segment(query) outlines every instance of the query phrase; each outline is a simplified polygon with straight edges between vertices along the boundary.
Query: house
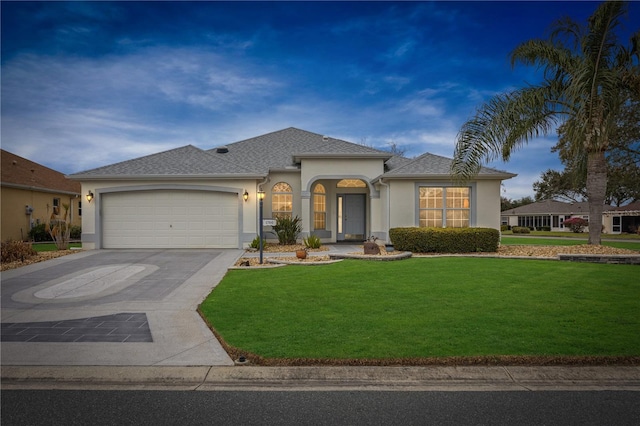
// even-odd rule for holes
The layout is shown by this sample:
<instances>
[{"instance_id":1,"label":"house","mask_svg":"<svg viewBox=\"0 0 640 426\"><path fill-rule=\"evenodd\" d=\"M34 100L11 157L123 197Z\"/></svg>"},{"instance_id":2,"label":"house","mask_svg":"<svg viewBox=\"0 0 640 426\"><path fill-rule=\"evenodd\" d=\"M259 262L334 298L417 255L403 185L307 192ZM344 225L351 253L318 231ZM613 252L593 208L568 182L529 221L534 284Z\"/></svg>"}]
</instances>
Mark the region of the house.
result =
<instances>
[{"instance_id":1,"label":"house","mask_svg":"<svg viewBox=\"0 0 640 426\"><path fill-rule=\"evenodd\" d=\"M1 230L0 240L27 240L31 226L47 221L55 210L64 214L64 205L68 205L72 225L81 225L82 201L80 197L81 191L81 183L67 178L61 173L4 150L0 150L1 156Z\"/></svg>"},{"instance_id":2,"label":"house","mask_svg":"<svg viewBox=\"0 0 640 426\"><path fill-rule=\"evenodd\" d=\"M512 178L514 174L483 168L475 180L464 184L453 184L450 174L450 159L427 153L415 159L409 159L361 145L294 128L293 127L204 151L191 145L74 174L69 177L82 182L82 193L91 195L93 201L83 209L83 248L190 248L194 247L245 248L259 233L260 204L265 219L289 216L302 218L302 237L313 234L324 242L361 241L372 235L388 242L389 228L411 226L463 227L500 227L500 187L502 180ZM264 226L265 238L275 239L271 226ZM262 203L258 199L259 192L263 194Z\"/></svg>"},{"instance_id":3,"label":"house","mask_svg":"<svg viewBox=\"0 0 640 426\"><path fill-rule=\"evenodd\" d=\"M614 234L625 233L640 233L640 200L623 206L613 207L608 207L603 213L603 224L605 232Z\"/></svg>"},{"instance_id":4,"label":"house","mask_svg":"<svg viewBox=\"0 0 640 426\"><path fill-rule=\"evenodd\" d=\"M568 203L552 200L544 200L501 212L501 225L528 227L539 230L547 229L553 231L570 231L570 227L564 227L563 223L566 219L577 217L589 220L589 207L588 202L580 202ZM605 205L602 218L603 233L619 234L623 232L636 233L640 226L640 201L626 206L616 207Z\"/></svg>"}]
</instances>

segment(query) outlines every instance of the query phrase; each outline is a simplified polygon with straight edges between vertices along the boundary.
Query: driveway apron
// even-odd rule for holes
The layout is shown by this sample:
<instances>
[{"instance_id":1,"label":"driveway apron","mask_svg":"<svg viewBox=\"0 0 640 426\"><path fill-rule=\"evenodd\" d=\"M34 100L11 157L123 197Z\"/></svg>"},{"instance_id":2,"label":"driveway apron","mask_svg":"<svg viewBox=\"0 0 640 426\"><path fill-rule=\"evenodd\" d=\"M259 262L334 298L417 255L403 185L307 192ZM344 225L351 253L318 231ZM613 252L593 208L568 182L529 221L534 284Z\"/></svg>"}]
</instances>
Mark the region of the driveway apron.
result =
<instances>
[{"instance_id":1,"label":"driveway apron","mask_svg":"<svg viewBox=\"0 0 640 426\"><path fill-rule=\"evenodd\" d=\"M242 254L242 250L97 250L82 252L4 272L1 277L1 365L115 365L167 366L234 365L231 360L196 311L198 305L219 282L228 269Z\"/></svg>"}]
</instances>

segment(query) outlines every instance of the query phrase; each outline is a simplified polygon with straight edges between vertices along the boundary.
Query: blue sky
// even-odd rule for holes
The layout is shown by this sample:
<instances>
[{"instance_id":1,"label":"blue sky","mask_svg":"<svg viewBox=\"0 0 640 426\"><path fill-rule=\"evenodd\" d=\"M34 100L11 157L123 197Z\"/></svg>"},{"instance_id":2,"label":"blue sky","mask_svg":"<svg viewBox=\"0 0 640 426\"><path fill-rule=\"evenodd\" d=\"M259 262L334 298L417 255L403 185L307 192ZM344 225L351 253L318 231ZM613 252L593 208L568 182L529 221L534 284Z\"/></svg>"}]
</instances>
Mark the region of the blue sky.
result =
<instances>
[{"instance_id":1,"label":"blue sky","mask_svg":"<svg viewBox=\"0 0 640 426\"><path fill-rule=\"evenodd\" d=\"M565 15L584 23L599 3L591 2L226 2L2 2L1 119L2 148L67 174L190 144L206 149L289 127L295 127L383 149L395 142L410 157L427 152L452 157L458 130L481 103L493 95L536 81L540 75L534 68L511 67L507 55L519 42L546 36L549 24ZM554 135L534 141L515 154L509 163L495 162L488 165L520 175L505 182L503 196L514 199L533 195L532 183L548 168L562 169L556 155L549 151L557 139ZM640 21L640 3L631 2L622 40L626 43Z\"/></svg>"}]
</instances>

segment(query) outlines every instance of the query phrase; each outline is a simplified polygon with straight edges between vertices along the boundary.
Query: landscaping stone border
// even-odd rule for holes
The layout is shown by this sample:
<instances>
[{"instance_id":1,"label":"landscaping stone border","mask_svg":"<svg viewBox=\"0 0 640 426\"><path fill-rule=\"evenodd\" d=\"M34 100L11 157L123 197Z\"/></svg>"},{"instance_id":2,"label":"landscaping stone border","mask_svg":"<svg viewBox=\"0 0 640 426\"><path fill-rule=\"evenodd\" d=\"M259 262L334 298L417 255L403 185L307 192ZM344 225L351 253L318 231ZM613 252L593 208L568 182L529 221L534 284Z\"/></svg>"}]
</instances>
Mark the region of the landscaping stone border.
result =
<instances>
[{"instance_id":1,"label":"landscaping stone border","mask_svg":"<svg viewBox=\"0 0 640 426\"><path fill-rule=\"evenodd\" d=\"M281 266L286 265L313 266L331 264L336 263L342 261L342 259L331 260L327 261L308 261L304 262L298 261L291 261L272 259L268 259L267 262Z\"/></svg>"},{"instance_id":2,"label":"landscaping stone border","mask_svg":"<svg viewBox=\"0 0 640 426\"><path fill-rule=\"evenodd\" d=\"M594 254L559 254L558 256L560 260L566 261L607 264L629 264L640 265L640 255L616 255Z\"/></svg>"},{"instance_id":3,"label":"landscaping stone border","mask_svg":"<svg viewBox=\"0 0 640 426\"><path fill-rule=\"evenodd\" d=\"M355 254L346 253L334 254L329 254L330 259L354 259L365 260L388 261L403 260L412 257L413 254L410 252L400 252L397 254L375 255Z\"/></svg>"}]
</instances>

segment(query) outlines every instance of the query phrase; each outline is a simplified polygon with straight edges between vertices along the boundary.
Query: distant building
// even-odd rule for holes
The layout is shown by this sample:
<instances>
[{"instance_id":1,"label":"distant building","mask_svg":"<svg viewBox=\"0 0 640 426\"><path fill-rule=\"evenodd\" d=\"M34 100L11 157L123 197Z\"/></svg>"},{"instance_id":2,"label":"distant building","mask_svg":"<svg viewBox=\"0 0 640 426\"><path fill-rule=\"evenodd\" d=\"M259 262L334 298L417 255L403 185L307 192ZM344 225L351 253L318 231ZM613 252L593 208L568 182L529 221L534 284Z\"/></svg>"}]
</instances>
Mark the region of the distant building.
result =
<instances>
[{"instance_id":1,"label":"distant building","mask_svg":"<svg viewBox=\"0 0 640 426\"><path fill-rule=\"evenodd\" d=\"M507 210L501 212L501 225L528 227L537 230L570 231L569 227L564 227L564 221L574 217L578 217L589 220L589 207L587 202L580 202L568 203L552 200L545 200ZM640 201L626 206L616 207L605 205L602 218L603 232L612 234L629 233L637 233L640 228Z\"/></svg>"},{"instance_id":2,"label":"distant building","mask_svg":"<svg viewBox=\"0 0 640 426\"><path fill-rule=\"evenodd\" d=\"M71 221L72 225L81 226L81 212L80 183L66 178L64 174L51 169L16 155L1 149L1 179L0 184L1 221L0 240L27 240L30 228L39 223L44 223L54 211L64 213L63 205L69 205Z\"/></svg>"}]
</instances>

